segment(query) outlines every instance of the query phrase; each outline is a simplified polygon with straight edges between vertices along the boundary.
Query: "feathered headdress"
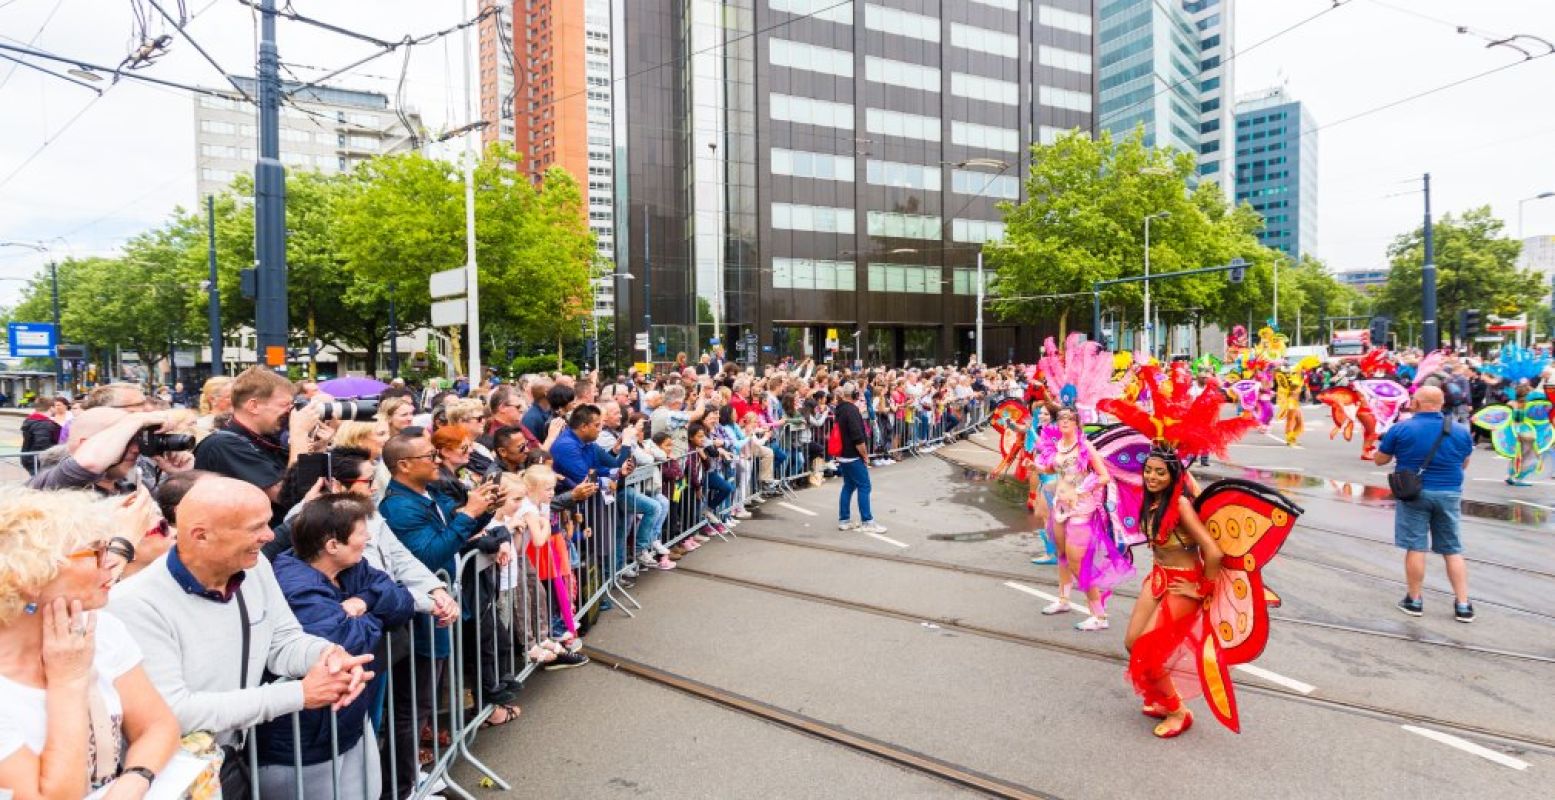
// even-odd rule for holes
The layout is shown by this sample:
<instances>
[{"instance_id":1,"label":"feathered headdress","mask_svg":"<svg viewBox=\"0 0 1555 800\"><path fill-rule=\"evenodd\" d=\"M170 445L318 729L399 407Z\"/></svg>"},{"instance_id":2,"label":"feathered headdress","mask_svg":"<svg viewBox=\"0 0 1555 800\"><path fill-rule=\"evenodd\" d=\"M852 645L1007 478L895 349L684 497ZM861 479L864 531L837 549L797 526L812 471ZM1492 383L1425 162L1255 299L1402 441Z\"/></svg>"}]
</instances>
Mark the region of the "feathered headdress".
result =
<instances>
[{"instance_id":1,"label":"feathered headdress","mask_svg":"<svg viewBox=\"0 0 1555 800\"><path fill-rule=\"evenodd\" d=\"M1382 348L1376 348L1364 355L1360 360L1358 365L1362 376L1376 377L1385 375L1392 371L1392 359L1389 351Z\"/></svg>"},{"instance_id":2,"label":"feathered headdress","mask_svg":"<svg viewBox=\"0 0 1555 800\"><path fill-rule=\"evenodd\" d=\"M1112 382L1113 362L1111 354L1094 341L1086 341L1082 333L1069 333L1062 352L1058 351L1054 339L1050 337L1045 341L1043 358L1038 363L1051 397L1057 397L1064 405L1094 407L1103 400L1119 396L1122 387Z\"/></svg>"},{"instance_id":3,"label":"feathered headdress","mask_svg":"<svg viewBox=\"0 0 1555 800\"><path fill-rule=\"evenodd\" d=\"M1448 359L1447 351L1438 350L1424 356L1417 364L1412 386L1418 387L1426 377L1440 370Z\"/></svg>"},{"instance_id":4,"label":"feathered headdress","mask_svg":"<svg viewBox=\"0 0 1555 800\"><path fill-rule=\"evenodd\" d=\"M1551 358L1540 356L1532 350L1513 344L1503 347L1496 363L1485 365L1482 370L1509 382L1516 383L1524 380L1535 382L1550 363Z\"/></svg>"},{"instance_id":5,"label":"feathered headdress","mask_svg":"<svg viewBox=\"0 0 1555 800\"><path fill-rule=\"evenodd\" d=\"M1102 401L1097 407L1138 431L1151 440L1158 451L1187 458L1211 454L1224 458L1230 445L1258 424L1254 419L1240 418L1221 419L1222 391L1213 382L1196 396L1189 395L1194 381L1188 370L1180 368L1164 371L1159 366L1146 366L1138 369L1138 379L1150 393L1152 400L1149 409L1111 399Z\"/></svg>"}]
</instances>

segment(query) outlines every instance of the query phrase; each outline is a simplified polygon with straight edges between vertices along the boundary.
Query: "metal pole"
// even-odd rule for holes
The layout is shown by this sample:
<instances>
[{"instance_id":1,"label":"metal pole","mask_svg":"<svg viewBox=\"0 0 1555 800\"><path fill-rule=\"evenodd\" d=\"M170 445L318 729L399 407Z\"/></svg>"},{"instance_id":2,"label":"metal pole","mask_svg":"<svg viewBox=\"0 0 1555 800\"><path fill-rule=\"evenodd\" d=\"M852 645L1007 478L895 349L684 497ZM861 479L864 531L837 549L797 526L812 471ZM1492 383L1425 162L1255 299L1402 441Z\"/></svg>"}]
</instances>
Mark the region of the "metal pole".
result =
<instances>
[{"instance_id":1,"label":"metal pole","mask_svg":"<svg viewBox=\"0 0 1555 800\"><path fill-rule=\"evenodd\" d=\"M1152 353L1151 347L1153 330L1151 318L1150 267L1150 222L1154 215L1150 215L1144 218L1144 279L1143 349L1147 355Z\"/></svg>"},{"instance_id":2,"label":"metal pole","mask_svg":"<svg viewBox=\"0 0 1555 800\"><path fill-rule=\"evenodd\" d=\"M391 296L389 300L388 315L388 336L390 344L390 365L391 377L399 377L399 353L397 345L397 328L395 299Z\"/></svg>"},{"instance_id":3,"label":"metal pole","mask_svg":"<svg viewBox=\"0 0 1555 800\"><path fill-rule=\"evenodd\" d=\"M643 210L644 222L643 228L644 248L644 315L645 332L648 338L645 354L645 363L651 364L653 360L653 350L651 314L651 265L650 242L651 230L649 220L649 209L645 203Z\"/></svg>"},{"instance_id":4,"label":"metal pole","mask_svg":"<svg viewBox=\"0 0 1555 800\"><path fill-rule=\"evenodd\" d=\"M479 293L476 246L474 169L477 156L473 133L465 135L465 190L467 315L469 340L468 369L467 375L470 381L480 381L481 347L480 336ZM464 111L467 122L472 123L476 121L472 110L471 95L477 88L471 59L472 25L463 31L464 80ZM461 3L462 18L469 19L468 0Z\"/></svg>"},{"instance_id":5,"label":"metal pole","mask_svg":"<svg viewBox=\"0 0 1555 800\"><path fill-rule=\"evenodd\" d=\"M1272 312L1271 325L1276 331L1279 329L1278 310L1278 270L1280 259L1278 256L1273 261L1273 308Z\"/></svg>"},{"instance_id":6,"label":"metal pole","mask_svg":"<svg viewBox=\"0 0 1555 800\"><path fill-rule=\"evenodd\" d=\"M978 366L983 366L984 348L983 326L984 302L984 268L983 251L979 249L977 255L977 264L976 277L977 283L976 300L977 304L976 311L976 336L975 349Z\"/></svg>"},{"instance_id":7,"label":"metal pole","mask_svg":"<svg viewBox=\"0 0 1555 800\"><path fill-rule=\"evenodd\" d=\"M51 284L52 315L55 332L55 345L56 349L54 361L56 382L55 387L55 394L61 394L64 388L63 367L63 361L58 354L58 348L63 342L60 324L61 315L60 311L57 263L51 258L49 265Z\"/></svg>"},{"instance_id":8,"label":"metal pole","mask_svg":"<svg viewBox=\"0 0 1555 800\"><path fill-rule=\"evenodd\" d=\"M1424 188L1424 256L1422 273L1423 293L1422 326L1423 348L1426 352L1432 352L1439 348L1440 340L1436 318L1437 310L1437 277L1434 256L1432 222L1430 206L1430 176L1428 172L1423 176Z\"/></svg>"},{"instance_id":9,"label":"metal pole","mask_svg":"<svg viewBox=\"0 0 1555 800\"><path fill-rule=\"evenodd\" d=\"M220 309L214 211L214 196L207 195L208 270L208 310L211 354L210 359L212 376L225 374L223 352L223 340L220 315Z\"/></svg>"},{"instance_id":10,"label":"metal pole","mask_svg":"<svg viewBox=\"0 0 1555 800\"><path fill-rule=\"evenodd\" d=\"M1100 286L1093 284L1092 296L1093 302L1093 324L1092 328L1094 341L1103 342L1103 337L1101 329L1100 294Z\"/></svg>"},{"instance_id":11,"label":"metal pole","mask_svg":"<svg viewBox=\"0 0 1555 800\"><path fill-rule=\"evenodd\" d=\"M279 159L279 107L281 99L281 86L276 38L276 0L260 0L261 34L257 74L258 92L258 157L255 170L256 280L255 326L258 340L258 359L261 364L284 369L288 350L287 270L285 248L285 171Z\"/></svg>"}]
</instances>

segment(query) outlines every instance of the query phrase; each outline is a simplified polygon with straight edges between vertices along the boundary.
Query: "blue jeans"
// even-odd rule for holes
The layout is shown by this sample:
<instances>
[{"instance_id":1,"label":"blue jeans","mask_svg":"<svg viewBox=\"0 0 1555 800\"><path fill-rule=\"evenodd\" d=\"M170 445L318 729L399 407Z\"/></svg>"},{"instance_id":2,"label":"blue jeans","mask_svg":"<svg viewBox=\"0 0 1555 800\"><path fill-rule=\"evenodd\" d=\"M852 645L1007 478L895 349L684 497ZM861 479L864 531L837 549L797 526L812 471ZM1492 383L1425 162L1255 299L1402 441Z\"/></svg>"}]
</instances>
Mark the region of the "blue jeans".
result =
<instances>
[{"instance_id":1,"label":"blue jeans","mask_svg":"<svg viewBox=\"0 0 1555 800\"><path fill-rule=\"evenodd\" d=\"M642 514L641 522L636 526L635 545L637 550L647 549L660 537L669 509L669 498L658 495L649 496L630 486L618 497L623 512L623 518L618 525L616 539L618 568L632 556L627 541L631 519L636 514Z\"/></svg>"},{"instance_id":2,"label":"blue jeans","mask_svg":"<svg viewBox=\"0 0 1555 800\"><path fill-rule=\"evenodd\" d=\"M839 520L845 522L851 518L850 508L854 494L857 493L860 518L863 523L869 524L873 519L870 503L870 496L872 488L868 467L862 459L856 459L849 461L839 461L838 470L844 482L840 497Z\"/></svg>"},{"instance_id":3,"label":"blue jeans","mask_svg":"<svg viewBox=\"0 0 1555 800\"><path fill-rule=\"evenodd\" d=\"M724 518L724 503L733 496L735 488L731 481L720 470L709 470L705 475L704 497L707 507L715 512L720 518Z\"/></svg>"},{"instance_id":4,"label":"blue jeans","mask_svg":"<svg viewBox=\"0 0 1555 800\"><path fill-rule=\"evenodd\" d=\"M1395 510L1395 545L1408 551L1423 552L1427 551L1428 537L1430 551L1443 555L1453 555L1463 552L1459 534L1461 507L1461 491L1423 490L1415 500L1397 502Z\"/></svg>"}]
</instances>

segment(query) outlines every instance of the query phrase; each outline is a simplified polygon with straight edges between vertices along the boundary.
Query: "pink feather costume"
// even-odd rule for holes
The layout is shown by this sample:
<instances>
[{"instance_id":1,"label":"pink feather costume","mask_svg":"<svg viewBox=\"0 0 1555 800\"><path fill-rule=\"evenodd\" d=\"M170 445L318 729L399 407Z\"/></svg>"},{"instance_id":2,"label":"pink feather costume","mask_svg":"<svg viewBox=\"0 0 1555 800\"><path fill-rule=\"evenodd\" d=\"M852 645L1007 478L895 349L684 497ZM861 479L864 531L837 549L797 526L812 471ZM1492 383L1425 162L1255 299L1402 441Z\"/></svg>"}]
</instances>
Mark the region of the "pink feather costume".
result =
<instances>
[{"instance_id":1,"label":"pink feather costume","mask_svg":"<svg viewBox=\"0 0 1555 800\"><path fill-rule=\"evenodd\" d=\"M1043 470L1054 470L1058 476L1054 489L1053 525L1065 525L1071 536L1077 528L1083 528L1087 537L1083 562L1077 565L1068 564L1067 552L1060 548L1059 561L1072 570L1081 591L1098 590L1104 604L1113 587L1134 575L1133 563L1117 547L1109 527L1100 478L1092 469L1092 448L1083 433L1077 433L1075 445L1067 450L1061 447L1061 434L1056 424L1043 427L1038 449L1037 464Z\"/></svg>"}]
</instances>

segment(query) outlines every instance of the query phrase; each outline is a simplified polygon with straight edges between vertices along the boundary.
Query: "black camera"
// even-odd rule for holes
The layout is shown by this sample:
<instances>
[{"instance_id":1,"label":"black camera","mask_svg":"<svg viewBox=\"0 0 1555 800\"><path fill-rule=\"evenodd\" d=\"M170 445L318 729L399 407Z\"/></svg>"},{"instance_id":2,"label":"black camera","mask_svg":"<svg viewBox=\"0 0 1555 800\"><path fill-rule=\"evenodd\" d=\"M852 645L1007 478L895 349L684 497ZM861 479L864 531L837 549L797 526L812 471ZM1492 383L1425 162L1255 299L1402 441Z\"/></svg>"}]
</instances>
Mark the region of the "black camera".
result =
<instances>
[{"instance_id":1,"label":"black camera","mask_svg":"<svg viewBox=\"0 0 1555 800\"><path fill-rule=\"evenodd\" d=\"M375 418L378 410L378 402L375 398L370 400L339 400L323 403L320 407L320 421L338 420L349 421L370 421ZM306 399L298 399L293 406L299 410L304 408L311 402Z\"/></svg>"},{"instance_id":2,"label":"black camera","mask_svg":"<svg viewBox=\"0 0 1555 800\"><path fill-rule=\"evenodd\" d=\"M141 430L134 441L138 446L141 455L151 457L162 455L172 452L191 451L196 447L196 438L190 434L162 433L149 426Z\"/></svg>"}]
</instances>

